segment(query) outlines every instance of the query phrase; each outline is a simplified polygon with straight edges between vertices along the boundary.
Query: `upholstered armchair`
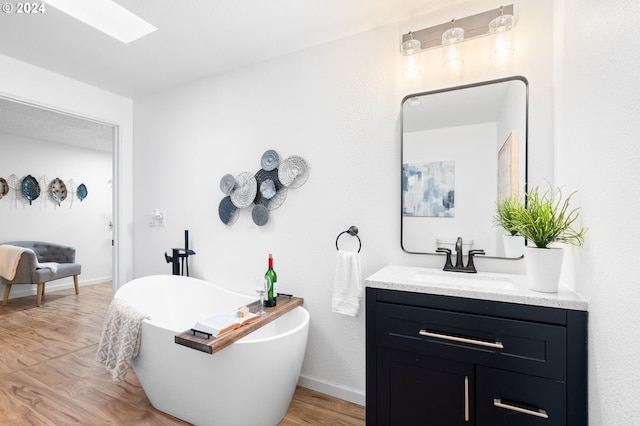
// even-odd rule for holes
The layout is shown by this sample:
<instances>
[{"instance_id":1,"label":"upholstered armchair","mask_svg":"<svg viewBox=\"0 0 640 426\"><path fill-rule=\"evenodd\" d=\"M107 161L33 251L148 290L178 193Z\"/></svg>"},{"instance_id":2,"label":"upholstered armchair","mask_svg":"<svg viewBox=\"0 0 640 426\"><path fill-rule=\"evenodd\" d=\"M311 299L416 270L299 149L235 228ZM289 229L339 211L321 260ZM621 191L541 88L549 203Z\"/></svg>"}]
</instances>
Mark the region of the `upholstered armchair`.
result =
<instances>
[{"instance_id":1,"label":"upholstered armchair","mask_svg":"<svg viewBox=\"0 0 640 426\"><path fill-rule=\"evenodd\" d=\"M81 272L81 265L75 262L75 248L59 244L37 241L14 241L3 243L0 247L0 264L4 265L4 273L0 273L0 283L6 285L2 305L6 305L12 285L17 284L37 284L37 306L41 305L45 282L72 276L74 281L75 293L78 294L78 276ZM6 273L8 263L15 271L12 279L7 278L13 271ZM16 256L12 260L11 256ZM17 265L13 261L17 262Z\"/></svg>"}]
</instances>

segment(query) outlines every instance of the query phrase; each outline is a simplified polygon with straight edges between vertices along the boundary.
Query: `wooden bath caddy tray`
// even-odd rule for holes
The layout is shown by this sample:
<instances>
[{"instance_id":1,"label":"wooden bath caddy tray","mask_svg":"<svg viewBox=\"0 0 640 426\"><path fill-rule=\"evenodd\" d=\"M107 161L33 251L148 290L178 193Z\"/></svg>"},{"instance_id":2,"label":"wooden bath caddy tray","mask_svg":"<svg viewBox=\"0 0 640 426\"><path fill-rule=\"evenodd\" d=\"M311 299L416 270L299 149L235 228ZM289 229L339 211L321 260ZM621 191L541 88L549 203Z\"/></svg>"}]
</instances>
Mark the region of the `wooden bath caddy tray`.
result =
<instances>
[{"instance_id":1,"label":"wooden bath caddy tray","mask_svg":"<svg viewBox=\"0 0 640 426\"><path fill-rule=\"evenodd\" d=\"M194 336L190 329L175 336L175 343L195 349L206 353L213 354L226 347L245 336L267 324L295 308L303 304L303 299L298 297L278 296L276 307L266 307L264 308L269 314L233 330L218 337L203 338L199 333ZM250 312L257 313L260 308L260 302L256 301L248 305Z\"/></svg>"}]
</instances>

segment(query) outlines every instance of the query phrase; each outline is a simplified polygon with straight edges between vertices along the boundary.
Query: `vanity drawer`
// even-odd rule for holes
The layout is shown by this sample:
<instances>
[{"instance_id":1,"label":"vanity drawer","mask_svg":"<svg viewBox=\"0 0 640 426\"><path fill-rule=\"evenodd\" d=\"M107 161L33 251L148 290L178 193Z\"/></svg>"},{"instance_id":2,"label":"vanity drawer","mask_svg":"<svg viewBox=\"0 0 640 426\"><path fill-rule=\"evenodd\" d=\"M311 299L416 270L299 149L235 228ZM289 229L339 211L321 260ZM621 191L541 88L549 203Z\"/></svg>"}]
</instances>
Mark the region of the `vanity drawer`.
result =
<instances>
[{"instance_id":1,"label":"vanity drawer","mask_svg":"<svg viewBox=\"0 0 640 426\"><path fill-rule=\"evenodd\" d=\"M567 424L566 401L566 386L563 382L478 366L476 372L476 400L477 426L530 426L543 425L547 426Z\"/></svg>"},{"instance_id":2,"label":"vanity drawer","mask_svg":"<svg viewBox=\"0 0 640 426\"><path fill-rule=\"evenodd\" d=\"M376 345L402 350L415 351L449 359L464 361L559 380L566 380L566 328L561 326L473 314L434 309L391 304L379 303L376 310Z\"/></svg>"}]
</instances>

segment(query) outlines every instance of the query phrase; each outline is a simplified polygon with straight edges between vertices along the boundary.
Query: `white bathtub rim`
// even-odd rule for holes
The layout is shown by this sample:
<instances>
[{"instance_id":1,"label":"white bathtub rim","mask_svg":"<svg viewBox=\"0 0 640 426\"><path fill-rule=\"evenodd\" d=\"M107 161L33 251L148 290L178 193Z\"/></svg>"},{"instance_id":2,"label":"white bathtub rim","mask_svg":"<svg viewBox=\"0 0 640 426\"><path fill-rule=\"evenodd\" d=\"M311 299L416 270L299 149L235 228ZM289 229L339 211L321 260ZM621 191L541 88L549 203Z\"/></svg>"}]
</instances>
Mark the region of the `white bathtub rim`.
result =
<instances>
[{"instance_id":1,"label":"white bathtub rim","mask_svg":"<svg viewBox=\"0 0 640 426\"><path fill-rule=\"evenodd\" d=\"M120 293L128 291L125 289L127 285L140 281L140 282L149 281L153 279L168 280L191 280L206 284L212 286L221 291L229 294L235 296L239 296L255 300L257 297L230 290L218 284L207 281L197 278L185 276L173 275L165 275L158 274L154 275L150 275L139 277L127 282L116 291L114 298L118 298Z\"/></svg>"},{"instance_id":2,"label":"white bathtub rim","mask_svg":"<svg viewBox=\"0 0 640 426\"><path fill-rule=\"evenodd\" d=\"M168 278L183 280L195 280L213 287L218 291L221 291L230 295L235 296L245 297L255 301L255 297L227 289L217 284L193 277L166 275L149 275L134 279L126 283L114 294L114 299L119 298L123 299L128 302L131 301L121 294L120 290L129 284L138 281L148 281L159 277L164 280L170 279ZM255 339L249 334L238 340L233 344L245 344L265 342L284 337L292 334L307 326L310 321L310 314L303 306L299 306L283 315L287 315L296 311L302 312L303 316L302 320L294 327L284 332L261 338ZM157 321L154 321L152 317L143 321L151 326L177 333L178 334L187 330L178 330L164 326Z\"/></svg>"}]
</instances>

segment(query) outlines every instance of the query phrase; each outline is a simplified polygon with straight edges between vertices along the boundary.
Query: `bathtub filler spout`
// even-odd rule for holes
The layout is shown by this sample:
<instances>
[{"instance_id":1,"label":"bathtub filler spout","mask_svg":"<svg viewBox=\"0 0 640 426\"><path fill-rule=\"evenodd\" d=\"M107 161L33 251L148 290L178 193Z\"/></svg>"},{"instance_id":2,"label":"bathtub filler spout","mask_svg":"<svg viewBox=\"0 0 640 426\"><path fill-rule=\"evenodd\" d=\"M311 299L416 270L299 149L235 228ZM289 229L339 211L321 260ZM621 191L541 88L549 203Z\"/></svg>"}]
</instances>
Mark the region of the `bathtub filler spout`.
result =
<instances>
[{"instance_id":1,"label":"bathtub filler spout","mask_svg":"<svg viewBox=\"0 0 640 426\"><path fill-rule=\"evenodd\" d=\"M185 230L185 248L172 248L172 256L169 256L165 251L164 256L167 263L172 263L172 275L185 275L185 268L186 270L186 276L189 276L188 256L197 254L194 251L189 249L189 244L188 239L189 235L189 231Z\"/></svg>"}]
</instances>

